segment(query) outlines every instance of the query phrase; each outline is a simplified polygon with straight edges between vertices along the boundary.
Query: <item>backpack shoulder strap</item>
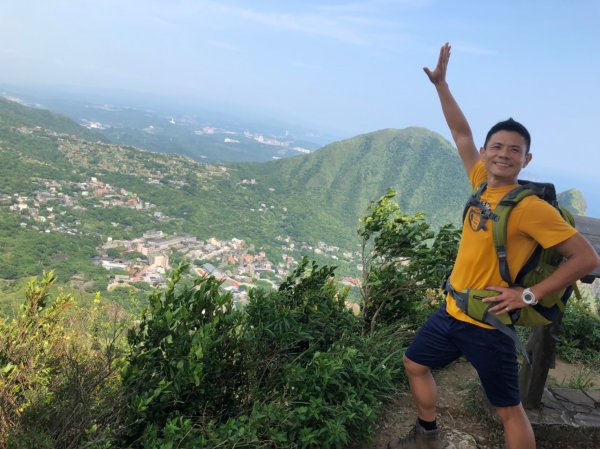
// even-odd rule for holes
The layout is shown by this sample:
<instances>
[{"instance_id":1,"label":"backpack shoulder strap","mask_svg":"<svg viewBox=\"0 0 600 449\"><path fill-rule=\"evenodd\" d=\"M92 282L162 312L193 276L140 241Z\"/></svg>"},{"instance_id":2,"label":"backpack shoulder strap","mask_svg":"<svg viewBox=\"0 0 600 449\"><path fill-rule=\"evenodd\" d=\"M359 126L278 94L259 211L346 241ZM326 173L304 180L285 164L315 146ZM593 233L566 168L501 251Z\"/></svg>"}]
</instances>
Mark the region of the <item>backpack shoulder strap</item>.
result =
<instances>
[{"instance_id":1,"label":"backpack shoulder strap","mask_svg":"<svg viewBox=\"0 0 600 449\"><path fill-rule=\"evenodd\" d=\"M464 206L462 218L462 222L463 224L469 209L471 206L475 206L480 207L481 201L481 196L487 187L487 182L485 179L473 192Z\"/></svg>"},{"instance_id":2,"label":"backpack shoulder strap","mask_svg":"<svg viewBox=\"0 0 600 449\"><path fill-rule=\"evenodd\" d=\"M527 183L516 188L505 195L500 201L496 207L494 212L498 219L493 224L493 239L499 263L500 274L502 278L509 286L514 285L507 262L507 228L509 216L515 206L523 199L528 196L537 195L541 193L535 184Z\"/></svg>"}]
</instances>

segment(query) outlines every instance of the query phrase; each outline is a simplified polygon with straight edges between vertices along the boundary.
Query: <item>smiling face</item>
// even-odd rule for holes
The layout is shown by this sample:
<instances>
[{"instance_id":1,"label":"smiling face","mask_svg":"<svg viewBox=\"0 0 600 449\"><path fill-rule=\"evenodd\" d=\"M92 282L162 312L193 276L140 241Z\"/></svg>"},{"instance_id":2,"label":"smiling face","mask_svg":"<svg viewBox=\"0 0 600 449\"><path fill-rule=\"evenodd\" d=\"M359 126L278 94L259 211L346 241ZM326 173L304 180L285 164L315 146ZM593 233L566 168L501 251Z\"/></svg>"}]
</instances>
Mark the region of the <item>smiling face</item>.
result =
<instances>
[{"instance_id":1,"label":"smiling face","mask_svg":"<svg viewBox=\"0 0 600 449\"><path fill-rule=\"evenodd\" d=\"M480 154L486 168L488 175L488 182L490 187L498 187L516 184L519 173L530 161L532 156L527 149L527 144L523 136L517 132L502 130L491 135L485 147L480 149Z\"/></svg>"}]
</instances>

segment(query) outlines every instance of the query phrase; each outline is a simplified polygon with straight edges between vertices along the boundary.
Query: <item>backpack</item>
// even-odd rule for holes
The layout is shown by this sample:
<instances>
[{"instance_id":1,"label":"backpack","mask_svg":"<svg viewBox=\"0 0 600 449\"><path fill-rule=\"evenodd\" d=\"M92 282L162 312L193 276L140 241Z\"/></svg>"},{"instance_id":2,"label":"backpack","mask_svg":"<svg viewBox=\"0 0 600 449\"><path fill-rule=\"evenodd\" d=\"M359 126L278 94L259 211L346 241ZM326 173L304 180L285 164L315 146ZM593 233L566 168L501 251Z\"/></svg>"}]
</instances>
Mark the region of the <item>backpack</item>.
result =
<instances>
[{"instance_id":1,"label":"backpack","mask_svg":"<svg viewBox=\"0 0 600 449\"><path fill-rule=\"evenodd\" d=\"M570 212L558 205L554 186L549 183L541 183L519 180L519 186L505 195L500 201L493 212L488 212L482 219L491 222L493 239L502 279L510 286L530 287L551 275L564 258L553 248L545 249L538 244L532 255L519 272L513 278L507 260L507 226L511 211L526 196L536 195L554 206L571 226L575 225L574 218ZM539 300L538 304L521 308L499 316L487 311L495 303L484 303L480 299L497 295L497 292L487 290L467 289L463 291L455 291L450 284L448 275L444 284L444 290L454 297L459 308L472 318L491 325L512 338L528 360L527 354L512 325L534 326L547 325L557 320L561 315L576 286L572 285L548 295ZM475 191L466 203L463 213L463 222L471 206L476 206L484 210L481 203L481 196L488 186L485 180Z\"/></svg>"}]
</instances>

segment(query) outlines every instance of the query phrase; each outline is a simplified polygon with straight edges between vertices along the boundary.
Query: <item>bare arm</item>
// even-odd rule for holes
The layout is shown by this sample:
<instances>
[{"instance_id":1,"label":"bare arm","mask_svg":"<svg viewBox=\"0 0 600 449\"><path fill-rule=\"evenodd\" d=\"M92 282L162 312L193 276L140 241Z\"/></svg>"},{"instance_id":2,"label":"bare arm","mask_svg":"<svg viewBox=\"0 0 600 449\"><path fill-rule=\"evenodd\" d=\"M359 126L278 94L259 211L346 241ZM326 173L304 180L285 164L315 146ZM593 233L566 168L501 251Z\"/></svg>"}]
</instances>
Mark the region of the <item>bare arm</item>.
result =
<instances>
[{"instance_id":1,"label":"bare arm","mask_svg":"<svg viewBox=\"0 0 600 449\"><path fill-rule=\"evenodd\" d=\"M578 233L565 241L555 246L556 250L566 259L557 269L553 274L531 288L537 298L541 298L550 293L565 287L573 283L588 274L600 265L600 260L596 252L586 239Z\"/></svg>"},{"instance_id":2,"label":"bare arm","mask_svg":"<svg viewBox=\"0 0 600 449\"><path fill-rule=\"evenodd\" d=\"M600 265L600 259L594 249L584 237L578 233L554 247L565 258L565 262L561 263L555 272L547 278L530 288L538 300L551 293L574 283L591 272ZM507 307L511 310L519 308L525 307L525 303L521 299L522 288L487 287L489 289L499 291L500 295L493 297L484 299L483 302L496 302L497 304L489 310L492 312L499 313L505 312Z\"/></svg>"},{"instance_id":3,"label":"bare arm","mask_svg":"<svg viewBox=\"0 0 600 449\"><path fill-rule=\"evenodd\" d=\"M473 166L479 159L479 153L477 150L469 124L452 94L446 81L446 72L450 56L451 46L447 43L442 46L436 68L432 71L428 68L424 67L423 69L436 88L441 104L443 113L451 132L466 171L469 174Z\"/></svg>"}]
</instances>

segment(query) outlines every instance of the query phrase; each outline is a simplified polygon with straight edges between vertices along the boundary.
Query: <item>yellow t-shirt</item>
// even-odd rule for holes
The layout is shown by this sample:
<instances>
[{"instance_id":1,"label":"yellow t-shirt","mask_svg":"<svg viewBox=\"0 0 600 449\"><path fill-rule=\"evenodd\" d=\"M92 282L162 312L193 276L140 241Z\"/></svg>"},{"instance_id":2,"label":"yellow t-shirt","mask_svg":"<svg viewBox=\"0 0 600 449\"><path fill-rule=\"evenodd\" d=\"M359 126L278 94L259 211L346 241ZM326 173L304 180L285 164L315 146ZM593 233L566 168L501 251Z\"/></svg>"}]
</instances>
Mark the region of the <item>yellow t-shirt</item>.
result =
<instances>
[{"instance_id":1,"label":"yellow t-shirt","mask_svg":"<svg viewBox=\"0 0 600 449\"><path fill-rule=\"evenodd\" d=\"M578 232L565 221L557 210L545 201L534 195L525 198L516 205L508 218L507 233L507 260L510 273L513 278L520 270L532 254L538 243L545 248L561 243ZM452 287L459 291L467 288L484 289L490 286L508 286L500 275L498 259L493 241L491 221L482 216L479 208L471 207L465 218L458 252L450 280ZM512 185L496 188L487 187L480 199L493 212L496 206L503 196L518 186ZM447 294L447 313L459 320L469 322L485 328L493 327L475 320L459 309L453 297ZM488 178L483 161L478 161L469 174L471 184L475 188Z\"/></svg>"}]
</instances>

